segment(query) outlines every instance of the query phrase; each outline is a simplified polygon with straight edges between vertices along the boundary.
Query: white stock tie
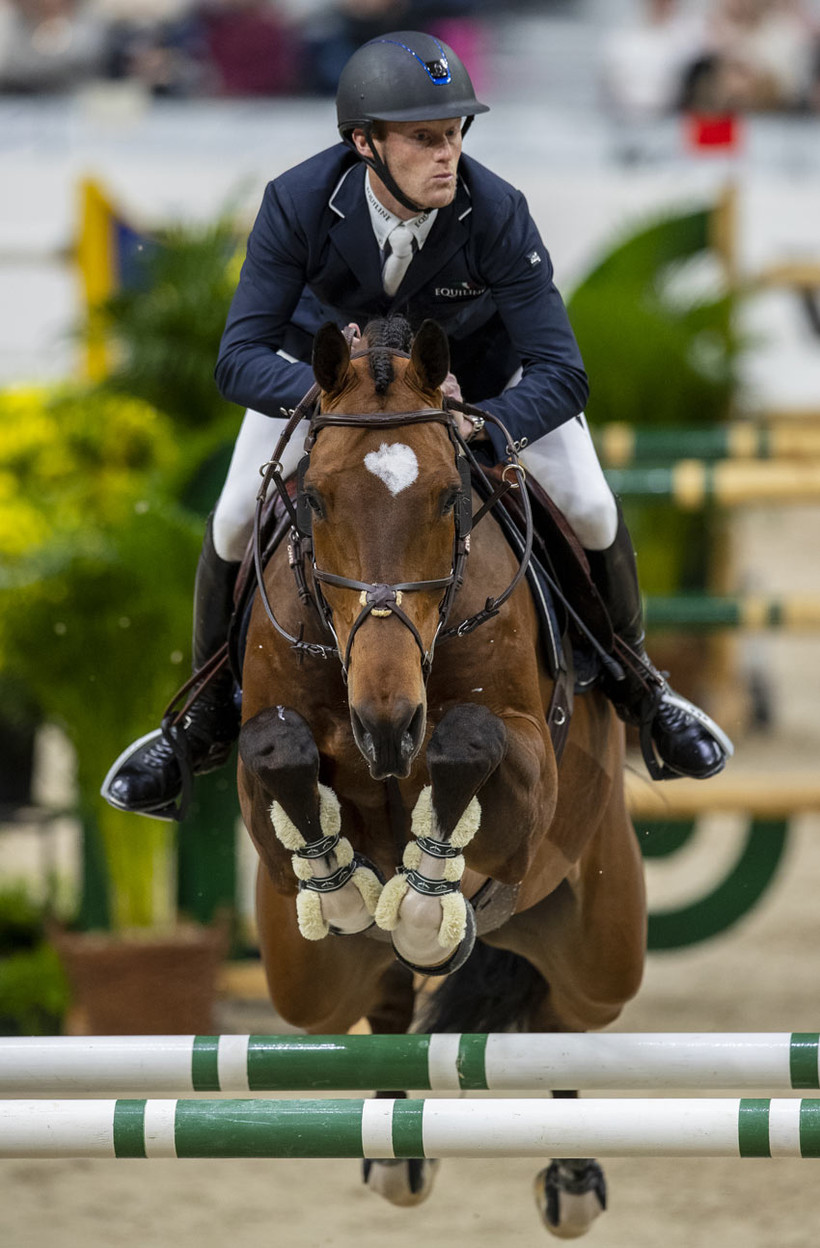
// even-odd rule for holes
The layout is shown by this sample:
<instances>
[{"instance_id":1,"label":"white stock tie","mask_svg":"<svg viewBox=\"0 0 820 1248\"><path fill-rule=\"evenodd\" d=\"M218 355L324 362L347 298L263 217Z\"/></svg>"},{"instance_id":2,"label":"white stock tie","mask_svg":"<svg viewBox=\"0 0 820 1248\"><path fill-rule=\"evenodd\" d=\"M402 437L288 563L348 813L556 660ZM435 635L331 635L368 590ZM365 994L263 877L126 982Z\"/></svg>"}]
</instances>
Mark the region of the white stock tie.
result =
<instances>
[{"instance_id":1,"label":"white stock tie","mask_svg":"<svg viewBox=\"0 0 820 1248\"><path fill-rule=\"evenodd\" d=\"M389 237L390 251L385 262L382 275L384 289L388 295L393 296L396 292L412 259L413 251L413 236L411 230L402 222L393 229Z\"/></svg>"}]
</instances>

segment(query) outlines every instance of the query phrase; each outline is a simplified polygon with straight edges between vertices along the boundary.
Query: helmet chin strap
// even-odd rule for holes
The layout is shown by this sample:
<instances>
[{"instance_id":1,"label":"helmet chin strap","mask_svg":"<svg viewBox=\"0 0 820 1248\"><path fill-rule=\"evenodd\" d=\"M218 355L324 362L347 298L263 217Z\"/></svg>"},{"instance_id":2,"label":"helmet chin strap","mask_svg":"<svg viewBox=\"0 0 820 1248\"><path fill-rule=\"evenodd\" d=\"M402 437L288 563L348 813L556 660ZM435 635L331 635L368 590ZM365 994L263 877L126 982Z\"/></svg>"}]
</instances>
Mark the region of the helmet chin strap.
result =
<instances>
[{"instance_id":1,"label":"helmet chin strap","mask_svg":"<svg viewBox=\"0 0 820 1248\"><path fill-rule=\"evenodd\" d=\"M378 153L373 140L373 124L367 123L364 128L365 136L372 155L368 157L362 156L361 158L368 167L374 171L396 200L415 215L425 211L425 207L416 203L403 192L395 180L387 164Z\"/></svg>"},{"instance_id":2,"label":"helmet chin strap","mask_svg":"<svg viewBox=\"0 0 820 1248\"><path fill-rule=\"evenodd\" d=\"M363 127L366 139L372 155L367 157L357 153L363 161L381 180L396 200L415 215L428 210L426 206L417 204L402 191L395 180L387 164L378 153L373 141L373 125L368 122ZM467 116L462 126L462 139L473 121L473 116ZM349 145L354 147L352 139L348 139Z\"/></svg>"}]
</instances>

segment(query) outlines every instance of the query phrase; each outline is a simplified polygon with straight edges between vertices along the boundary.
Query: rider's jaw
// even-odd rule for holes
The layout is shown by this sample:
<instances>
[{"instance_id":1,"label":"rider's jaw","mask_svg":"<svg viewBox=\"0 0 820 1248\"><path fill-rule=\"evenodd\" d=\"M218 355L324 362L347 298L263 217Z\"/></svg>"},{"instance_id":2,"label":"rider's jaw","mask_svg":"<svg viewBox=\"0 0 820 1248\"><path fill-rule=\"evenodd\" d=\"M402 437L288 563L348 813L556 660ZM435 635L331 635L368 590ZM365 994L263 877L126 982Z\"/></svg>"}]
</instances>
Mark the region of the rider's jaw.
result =
<instances>
[{"instance_id":1,"label":"rider's jaw","mask_svg":"<svg viewBox=\"0 0 820 1248\"><path fill-rule=\"evenodd\" d=\"M461 118L431 121L383 123L378 136L374 133L373 142L377 153L388 167L392 176L406 197L424 209L447 207L455 197L457 182L456 171L462 148ZM402 219L408 219L415 214L396 199L378 175L371 168L370 181L375 195L386 208ZM361 156L371 156L371 150L363 130L355 129L352 137L357 150Z\"/></svg>"}]
</instances>

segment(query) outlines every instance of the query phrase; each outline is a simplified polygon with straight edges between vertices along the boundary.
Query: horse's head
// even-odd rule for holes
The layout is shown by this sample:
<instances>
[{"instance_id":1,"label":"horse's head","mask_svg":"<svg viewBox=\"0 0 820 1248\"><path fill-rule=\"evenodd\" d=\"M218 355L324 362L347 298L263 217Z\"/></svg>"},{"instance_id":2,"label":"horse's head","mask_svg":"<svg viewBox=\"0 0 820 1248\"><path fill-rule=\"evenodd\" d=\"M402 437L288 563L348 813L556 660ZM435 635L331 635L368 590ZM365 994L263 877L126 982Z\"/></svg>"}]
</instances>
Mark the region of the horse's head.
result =
<instances>
[{"instance_id":1,"label":"horse's head","mask_svg":"<svg viewBox=\"0 0 820 1248\"><path fill-rule=\"evenodd\" d=\"M316 438L301 485L303 504L311 509L315 571L347 669L349 702L354 737L374 777L407 776L424 737L426 717L425 679L441 618L440 607L453 582L456 508L462 503L463 489L449 420L441 410L441 384L450 368L447 338L435 322L425 322L412 342L406 321L376 321L365 330L365 351L352 354L338 328L327 324L316 336L312 366L322 391Z\"/></svg>"}]
</instances>

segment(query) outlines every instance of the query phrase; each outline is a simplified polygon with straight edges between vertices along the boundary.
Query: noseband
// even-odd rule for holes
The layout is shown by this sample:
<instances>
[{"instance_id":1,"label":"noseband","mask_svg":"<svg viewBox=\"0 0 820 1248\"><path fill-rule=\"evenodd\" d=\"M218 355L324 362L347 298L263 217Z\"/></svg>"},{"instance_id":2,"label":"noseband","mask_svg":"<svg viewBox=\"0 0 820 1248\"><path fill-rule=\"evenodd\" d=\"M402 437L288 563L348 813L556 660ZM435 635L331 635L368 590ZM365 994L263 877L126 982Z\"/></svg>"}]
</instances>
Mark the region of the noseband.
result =
<instances>
[{"instance_id":1,"label":"noseband","mask_svg":"<svg viewBox=\"0 0 820 1248\"><path fill-rule=\"evenodd\" d=\"M486 411L479 415L499 426L507 439L508 462L504 484L496 490L476 514L472 515L471 470L482 471L446 408L384 413L329 413L318 410L320 387L315 384L291 413L270 461L259 470L264 479L257 496L253 548L257 582L266 614L278 632L300 656L338 657L346 679L354 637L366 619L396 616L411 633L419 649L424 681L429 677L437 640L465 635L497 614L525 573L532 546L532 519L526 488L520 490L527 523L525 547L516 574L500 596L488 597L482 610L450 627L445 627L456 596L463 582L472 528L507 490L524 485L524 470L518 460L517 450L501 421ZM318 433L327 426L384 429L425 423L443 424L451 440L461 483L454 510L455 526L451 572L444 578L388 584L363 582L323 570L316 565L313 551L311 510L303 486ZM297 636L290 634L275 617L264 582L262 560L262 516L272 480L292 522L287 554L301 601L313 607L335 645L304 641L302 625ZM402 607L403 596L409 593L442 591L437 630L427 651L417 628ZM342 655L330 608L320 586L358 591L361 609L352 626ZM298 466L295 508L284 482L280 457L299 423L310 420L304 455ZM352 359L387 349L379 346L354 353ZM390 348L393 355L409 359L407 353ZM305 574L309 562L311 579Z\"/></svg>"}]
</instances>

